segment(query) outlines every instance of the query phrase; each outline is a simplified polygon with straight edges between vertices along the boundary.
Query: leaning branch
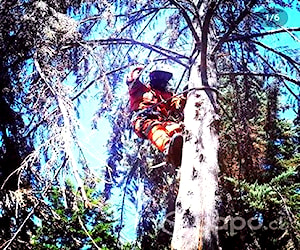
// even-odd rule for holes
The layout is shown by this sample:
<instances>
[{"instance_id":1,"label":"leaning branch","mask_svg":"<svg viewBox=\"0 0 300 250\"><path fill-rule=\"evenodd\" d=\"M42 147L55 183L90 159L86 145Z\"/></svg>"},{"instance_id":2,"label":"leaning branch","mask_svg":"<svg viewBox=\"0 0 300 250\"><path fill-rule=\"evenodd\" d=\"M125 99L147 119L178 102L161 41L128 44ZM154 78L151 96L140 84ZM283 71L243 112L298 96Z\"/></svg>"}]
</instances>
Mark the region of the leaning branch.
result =
<instances>
[{"instance_id":1,"label":"leaning branch","mask_svg":"<svg viewBox=\"0 0 300 250\"><path fill-rule=\"evenodd\" d=\"M127 38L109 38L107 39L101 39L86 41L81 41L81 43L91 45L95 44L100 45L116 45L125 44L132 45L132 44L141 46L145 48L156 52L157 53L167 57L185 67L188 68L188 65L182 62L180 59L184 59L189 60L189 57L186 56L178 53L177 52L166 49L159 46L141 42L133 39Z\"/></svg>"},{"instance_id":2,"label":"leaning branch","mask_svg":"<svg viewBox=\"0 0 300 250\"><path fill-rule=\"evenodd\" d=\"M298 80L296 80L288 76L278 73L266 73L244 72L221 72L216 74L219 76L252 76L269 77L273 77L288 81L294 83L299 86L300 86L300 81ZM284 86L285 86L296 99L300 101L300 97L292 91L292 89L283 81Z\"/></svg>"},{"instance_id":3,"label":"leaning branch","mask_svg":"<svg viewBox=\"0 0 300 250\"><path fill-rule=\"evenodd\" d=\"M270 35L274 35L275 34L289 32L296 31L300 31L300 27L296 27L292 28L285 28L274 30L269 31L265 32L252 34L246 35L236 35L232 37L227 39L226 42L240 41L247 40L255 38L262 37Z\"/></svg>"},{"instance_id":4,"label":"leaning branch","mask_svg":"<svg viewBox=\"0 0 300 250\"><path fill-rule=\"evenodd\" d=\"M290 57L279 51L275 50L275 49L268 46L260 42L253 40L250 41L266 49L271 51L276 54L282 57L292 64L292 65L296 67L299 72L299 68L295 65L300 65L300 63L296 61Z\"/></svg>"}]
</instances>

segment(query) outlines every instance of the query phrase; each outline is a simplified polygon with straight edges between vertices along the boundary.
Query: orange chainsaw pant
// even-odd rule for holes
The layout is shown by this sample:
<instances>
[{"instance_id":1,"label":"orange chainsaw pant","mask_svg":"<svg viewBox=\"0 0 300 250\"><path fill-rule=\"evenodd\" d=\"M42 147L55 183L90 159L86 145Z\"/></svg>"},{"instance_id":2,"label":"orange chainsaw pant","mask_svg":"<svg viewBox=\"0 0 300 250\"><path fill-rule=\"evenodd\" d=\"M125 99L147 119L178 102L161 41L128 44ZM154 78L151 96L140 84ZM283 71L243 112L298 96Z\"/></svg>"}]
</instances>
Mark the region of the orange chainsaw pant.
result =
<instances>
[{"instance_id":1,"label":"orange chainsaw pant","mask_svg":"<svg viewBox=\"0 0 300 250\"><path fill-rule=\"evenodd\" d=\"M147 119L140 117L139 117L133 122L134 126L134 129L137 135L142 138L146 138L150 140L152 144L156 146L160 151L164 152L166 149L170 141L170 138L176 133L181 133L182 129L179 124L171 121L160 121L157 119Z\"/></svg>"}]
</instances>

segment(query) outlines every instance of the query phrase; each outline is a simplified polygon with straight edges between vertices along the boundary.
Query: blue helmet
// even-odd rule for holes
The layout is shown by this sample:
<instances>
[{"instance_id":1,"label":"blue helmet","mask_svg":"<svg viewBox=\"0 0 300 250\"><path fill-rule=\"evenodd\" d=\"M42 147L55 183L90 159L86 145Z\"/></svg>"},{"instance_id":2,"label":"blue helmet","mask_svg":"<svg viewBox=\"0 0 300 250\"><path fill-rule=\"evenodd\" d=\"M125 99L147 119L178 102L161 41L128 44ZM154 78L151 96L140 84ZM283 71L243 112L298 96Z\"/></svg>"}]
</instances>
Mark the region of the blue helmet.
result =
<instances>
[{"instance_id":1,"label":"blue helmet","mask_svg":"<svg viewBox=\"0 0 300 250\"><path fill-rule=\"evenodd\" d=\"M173 75L171 71L169 66L163 64L159 65L160 64L156 65L150 70L149 78L150 76L150 86L156 89L161 90L166 90L167 85L169 80L171 79Z\"/></svg>"}]
</instances>

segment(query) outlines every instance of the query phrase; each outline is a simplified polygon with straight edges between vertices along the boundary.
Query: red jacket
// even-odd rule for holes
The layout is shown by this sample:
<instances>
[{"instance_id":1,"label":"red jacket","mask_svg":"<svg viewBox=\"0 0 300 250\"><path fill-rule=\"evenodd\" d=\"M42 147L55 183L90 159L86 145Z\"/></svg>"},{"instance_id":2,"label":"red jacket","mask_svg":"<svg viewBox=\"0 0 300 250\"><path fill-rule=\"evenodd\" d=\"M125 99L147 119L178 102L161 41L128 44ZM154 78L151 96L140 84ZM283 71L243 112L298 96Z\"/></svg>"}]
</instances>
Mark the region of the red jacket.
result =
<instances>
[{"instance_id":1,"label":"red jacket","mask_svg":"<svg viewBox=\"0 0 300 250\"><path fill-rule=\"evenodd\" d=\"M142 110L151 107L156 104L162 102L153 110L161 112L163 115L167 116L169 112L167 112L170 108L170 100L173 94L170 92L162 91L155 89L151 88L151 86L147 86L137 79L133 84L133 86L129 88L130 102L131 110L133 111ZM127 84L130 86L131 84L132 83ZM168 101L169 102L164 102L164 101Z\"/></svg>"}]
</instances>

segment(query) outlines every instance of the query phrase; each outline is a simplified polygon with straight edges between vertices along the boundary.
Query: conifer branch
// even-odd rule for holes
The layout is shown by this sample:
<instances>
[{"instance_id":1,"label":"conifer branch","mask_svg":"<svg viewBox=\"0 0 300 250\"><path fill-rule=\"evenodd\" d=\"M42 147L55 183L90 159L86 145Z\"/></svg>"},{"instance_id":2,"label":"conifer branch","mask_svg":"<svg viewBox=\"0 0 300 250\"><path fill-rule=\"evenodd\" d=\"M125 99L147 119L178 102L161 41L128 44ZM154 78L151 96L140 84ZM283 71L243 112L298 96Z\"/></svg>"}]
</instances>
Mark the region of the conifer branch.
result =
<instances>
[{"instance_id":1,"label":"conifer branch","mask_svg":"<svg viewBox=\"0 0 300 250\"><path fill-rule=\"evenodd\" d=\"M36 57L37 57L35 54L34 59L34 64L38 73L45 83L51 92L54 97L56 94L53 88L48 80L45 75L41 68L39 63Z\"/></svg>"},{"instance_id":2,"label":"conifer branch","mask_svg":"<svg viewBox=\"0 0 300 250\"><path fill-rule=\"evenodd\" d=\"M153 15L144 27L137 35L135 39L138 39L144 32L156 16L158 14L158 10L156 13L155 11ZM128 55L131 50L134 46L133 44L127 51L124 56L124 58L127 58ZM116 58L117 56L120 53L116 53ZM121 46L119 49L120 52L121 48ZM151 15L153 13L152 11ZM123 31L119 32L120 33Z\"/></svg>"},{"instance_id":3,"label":"conifer branch","mask_svg":"<svg viewBox=\"0 0 300 250\"><path fill-rule=\"evenodd\" d=\"M126 176L126 181L124 189L124 191L121 204L121 215L119 221L119 229L117 233L117 242L119 242L121 235L121 230L123 226L124 218L125 200L127 193L128 186L136 170L137 170L138 164L137 164L131 168L129 173L128 174L127 178Z\"/></svg>"},{"instance_id":4,"label":"conifer branch","mask_svg":"<svg viewBox=\"0 0 300 250\"><path fill-rule=\"evenodd\" d=\"M246 5L246 7L245 10L242 11L239 16L230 26L227 32L221 37L216 45L212 51L212 54L216 53L218 49L222 46L222 44L228 40L228 38L237 27L241 21L243 21L245 17L249 14L252 7L256 4L256 0L251 0L247 7Z\"/></svg>"},{"instance_id":5,"label":"conifer branch","mask_svg":"<svg viewBox=\"0 0 300 250\"><path fill-rule=\"evenodd\" d=\"M299 247L299 242L297 238L297 237L294 232L297 232L297 230L294 225L294 222L297 221L297 220L294 215L291 211L289 205L288 207L286 199L287 200L277 189L278 188L274 188L280 197L283 203L284 211L288 219L289 223L288 227L289 227L288 231L294 245L295 249L298 247Z\"/></svg>"},{"instance_id":6,"label":"conifer branch","mask_svg":"<svg viewBox=\"0 0 300 250\"><path fill-rule=\"evenodd\" d=\"M107 76L122 70L127 68L132 65L130 64L128 65L126 65L122 67L120 67L108 72L105 72L96 78L94 79L89 83L80 91L73 97L70 99L73 101L80 97L83 93L87 90L96 82L100 80L103 76L104 75L106 75Z\"/></svg>"},{"instance_id":7,"label":"conifer branch","mask_svg":"<svg viewBox=\"0 0 300 250\"><path fill-rule=\"evenodd\" d=\"M282 78L290 82L295 83L295 84L300 86L300 81L298 80L296 80L286 75L284 75L280 73L269 73L251 72L220 72L216 74L220 76L253 76L270 77L277 77Z\"/></svg>"},{"instance_id":8,"label":"conifer branch","mask_svg":"<svg viewBox=\"0 0 300 250\"><path fill-rule=\"evenodd\" d=\"M300 63L296 61L290 57L283 53L274 49L275 48L271 48L271 47L264 44L260 42L253 40L249 40L252 42L266 49L271 51L276 54L282 57L292 64L299 72L299 68L295 65L300 65Z\"/></svg>"},{"instance_id":9,"label":"conifer branch","mask_svg":"<svg viewBox=\"0 0 300 250\"><path fill-rule=\"evenodd\" d=\"M269 68L275 73L276 73L276 69L262 56L259 54L259 56L263 62L267 65L268 65ZM292 95L297 99L298 99L298 95L294 93L292 89L283 81L284 86L285 86Z\"/></svg>"},{"instance_id":10,"label":"conifer branch","mask_svg":"<svg viewBox=\"0 0 300 250\"><path fill-rule=\"evenodd\" d=\"M264 73L246 72L220 72L222 73L217 73L218 76L252 76L269 77L273 77L289 81L290 82L294 83L299 86L300 86L300 81L298 80L296 80L286 75L284 75L280 73ZM293 96L298 100L300 100L300 97L292 91L292 89L283 81L284 86L288 89Z\"/></svg>"},{"instance_id":11,"label":"conifer branch","mask_svg":"<svg viewBox=\"0 0 300 250\"><path fill-rule=\"evenodd\" d=\"M123 31L129 27L130 27L135 23L136 23L140 20L142 20L148 16L152 14L155 14L152 16L154 16L159 12L160 8L152 8L150 12L146 13L146 14L141 16L137 18L133 18L121 28L119 32L117 32L117 34L121 34ZM129 15L133 15L132 13ZM152 18L153 17L149 18L152 19Z\"/></svg>"}]
</instances>

